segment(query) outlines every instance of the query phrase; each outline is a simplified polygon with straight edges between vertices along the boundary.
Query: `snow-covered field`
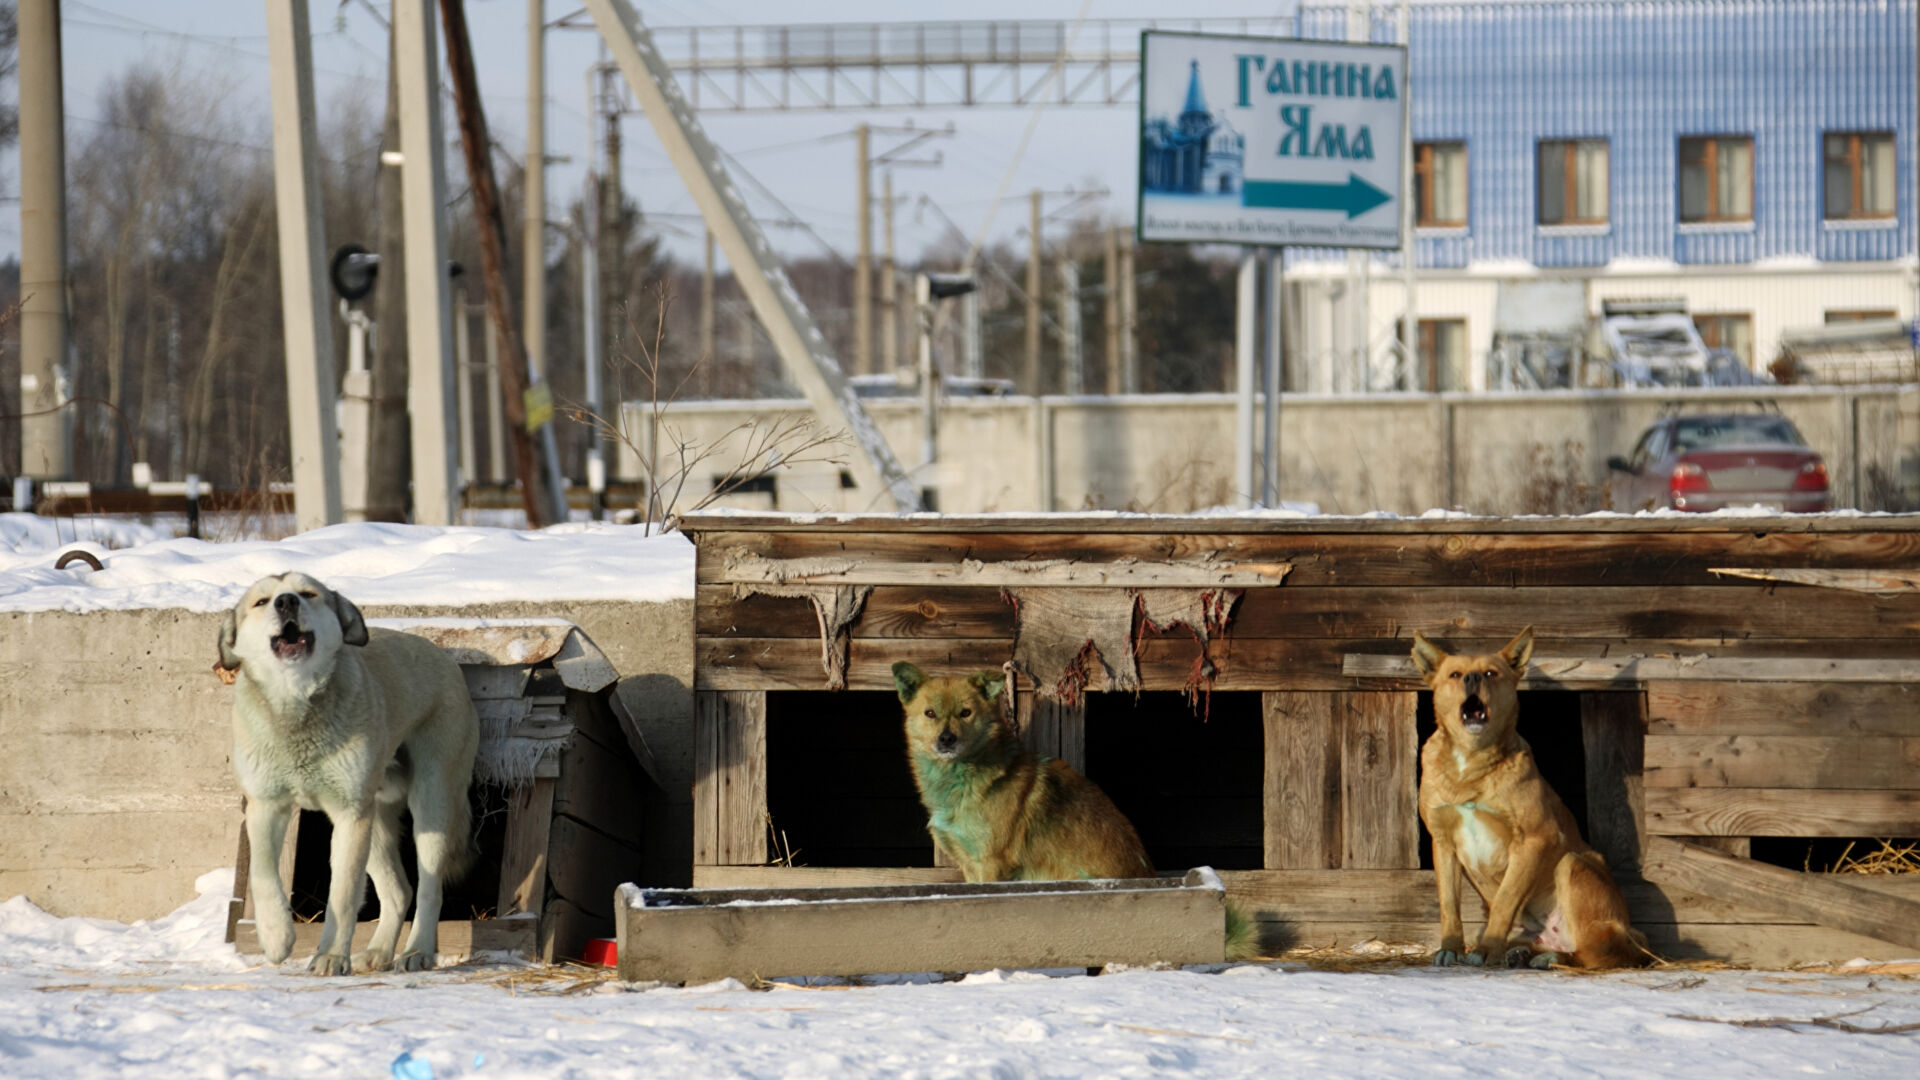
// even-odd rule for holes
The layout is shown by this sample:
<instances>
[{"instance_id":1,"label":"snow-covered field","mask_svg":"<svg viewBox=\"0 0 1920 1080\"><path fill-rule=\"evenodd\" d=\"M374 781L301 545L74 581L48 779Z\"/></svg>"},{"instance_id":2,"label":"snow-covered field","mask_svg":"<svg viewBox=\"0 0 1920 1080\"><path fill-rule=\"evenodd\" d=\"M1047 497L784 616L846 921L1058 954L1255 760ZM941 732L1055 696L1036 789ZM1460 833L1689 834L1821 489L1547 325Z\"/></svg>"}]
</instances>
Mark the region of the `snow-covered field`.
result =
<instances>
[{"instance_id":1,"label":"snow-covered field","mask_svg":"<svg viewBox=\"0 0 1920 1080\"><path fill-rule=\"evenodd\" d=\"M552 978L524 965L480 962L416 975L321 979L303 974L304 956L276 969L249 965L221 942L231 871L203 876L200 896L165 919L133 926L47 915L19 897L0 905L0 1077L276 1077L1044 1077L1527 1077L1913 1077L1920 1074L1920 1034L1860 1034L1813 1026L1741 1027L1721 1021L1836 1017L1859 1027L1920 1023L1920 980L1896 975L1657 970L1596 976L1402 967L1362 973L1310 970L1298 964L1236 966L1219 971L1142 971L1087 977L987 971L955 981L750 990L730 981L701 987L630 989L604 976Z\"/></svg>"}]
</instances>

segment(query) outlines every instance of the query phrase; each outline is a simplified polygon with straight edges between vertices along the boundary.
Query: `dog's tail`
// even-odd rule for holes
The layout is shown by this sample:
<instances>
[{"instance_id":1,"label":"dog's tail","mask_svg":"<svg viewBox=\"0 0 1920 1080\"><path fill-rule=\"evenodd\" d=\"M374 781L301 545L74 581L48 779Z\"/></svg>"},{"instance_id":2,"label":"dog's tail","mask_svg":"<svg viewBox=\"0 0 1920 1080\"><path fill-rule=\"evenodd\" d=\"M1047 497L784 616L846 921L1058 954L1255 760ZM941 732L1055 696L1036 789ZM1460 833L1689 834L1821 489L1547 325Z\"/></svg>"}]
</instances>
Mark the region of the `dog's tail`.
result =
<instances>
[{"instance_id":1,"label":"dog's tail","mask_svg":"<svg viewBox=\"0 0 1920 1080\"><path fill-rule=\"evenodd\" d=\"M443 878L444 883L451 884L462 880L480 856L480 842L473 824L470 789L461 791L458 797L452 799L451 815L448 824L448 843Z\"/></svg>"},{"instance_id":2,"label":"dog's tail","mask_svg":"<svg viewBox=\"0 0 1920 1080\"><path fill-rule=\"evenodd\" d=\"M1259 956L1257 926L1235 903L1227 902L1225 906L1225 957L1229 960L1244 960Z\"/></svg>"}]
</instances>

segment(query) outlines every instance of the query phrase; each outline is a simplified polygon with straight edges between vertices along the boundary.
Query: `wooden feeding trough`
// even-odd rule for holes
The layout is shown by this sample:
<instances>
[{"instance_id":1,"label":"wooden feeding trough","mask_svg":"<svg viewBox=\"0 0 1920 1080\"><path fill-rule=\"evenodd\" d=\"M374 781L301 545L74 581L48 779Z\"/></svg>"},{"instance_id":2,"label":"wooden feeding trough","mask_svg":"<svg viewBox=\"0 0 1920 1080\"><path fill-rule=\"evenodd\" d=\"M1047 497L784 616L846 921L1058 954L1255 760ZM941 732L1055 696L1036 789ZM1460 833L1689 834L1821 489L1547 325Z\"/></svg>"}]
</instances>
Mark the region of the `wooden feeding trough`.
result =
<instances>
[{"instance_id":1,"label":"wooden feeding trough","mask_svg":"<svg viewBox=\"0 0 1920 1080\"><path fill-rule=\"evenodd\" d=\"M621 979L697 983L731 976L738 979L1016 968L1058 968L1219 962L1224 959L1225 888L1213 871L1202 867L1177 878L813 888L654 890L622 884L618 898L617 964Z\"/></svg>"},{"instance_id":2,"label":"wooden feeding trough","mask_svg":"<svg viewBox=\"0 0 1920 1080\"><path fill-rule=\"evenodd\" d=\"M1535 662L1523 686L1521 731L1592 842L1614 867L1638 924L1661 953L1757 963L1911 955L1920 944L1920 877L1814 873L1850 839L1920 836L1920 595L1900 570L1920 566L1920 517L1296 519L1108 515L873 517L691 514L684 526L696 543L694 885L724 888L930 883L958 876L935 862L906 764L889 667L905 659L934 674L1012 667L1017 720L1031 745L1082 768L1132 817L1158 866L1217 866L1232 898L1257 918L1267 948L1380 939L1433 943L1439 924L1428 843L1416 814L1419 742L1431 728L1431 705L1406 656L1415 629L1456 650L1497 648L1524 624L1536 626Z\"/></svg>"},{"instance_id":3,"label":"wooden feeding trough","mask_svg":"<svg viewBox=\"0 0 1920 1080\"><path fill-rule=\"evenodd\" d=\"M659 785L654 759L638 726L613 689L619 674L584 632L566 619L431 619L368 619L369 626L405 631L433 641L460 663L479 718L481 737L475 768L476 822L482 837L482 862L450 890L445 911L492 908L487 916L441 919L441 952L509 951L547 959L576 955L587 941L614 932L614 888L636 875L641 853L641 784ZM323 895L329 872L325 836L300 837L303 818L308 832L328 830L324 812L295 814L280 856L280 879L291 897L298 892ZM241 828L229 937L244 954L259 952L246 885L250 855L245 830ZM317 943L320 923L297 922L295 956L310 953ZM354 949L362 949L375 924L369 919L357 924Z\"/></svg>"}]
</instances>

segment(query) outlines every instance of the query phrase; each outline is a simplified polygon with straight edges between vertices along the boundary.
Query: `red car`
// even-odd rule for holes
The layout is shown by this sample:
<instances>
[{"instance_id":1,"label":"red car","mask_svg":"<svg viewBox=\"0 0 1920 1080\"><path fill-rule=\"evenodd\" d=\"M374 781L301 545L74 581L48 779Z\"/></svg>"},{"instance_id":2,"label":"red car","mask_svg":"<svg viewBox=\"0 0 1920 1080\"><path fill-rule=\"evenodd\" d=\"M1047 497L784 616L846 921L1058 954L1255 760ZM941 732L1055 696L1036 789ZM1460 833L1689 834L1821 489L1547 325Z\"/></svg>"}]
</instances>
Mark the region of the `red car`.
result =
<instances>
[{"instance_id":1,"label":"red car","mask_svg":"<svg viewBox=\"0 0 1920 1080\"><path fill-rule=\"evenodd\" d=\"M1756 506L1795 512L1818 512L1830 509L1828 473L1819 454L1812 450L1792 423L1776 412L1733 414L1691 414L1663 416L1643 433L1629 458L1609 457L1609 506L1622 511L1666 508L1706 512L1728 507Z\"/></svg>"}]
</instances>

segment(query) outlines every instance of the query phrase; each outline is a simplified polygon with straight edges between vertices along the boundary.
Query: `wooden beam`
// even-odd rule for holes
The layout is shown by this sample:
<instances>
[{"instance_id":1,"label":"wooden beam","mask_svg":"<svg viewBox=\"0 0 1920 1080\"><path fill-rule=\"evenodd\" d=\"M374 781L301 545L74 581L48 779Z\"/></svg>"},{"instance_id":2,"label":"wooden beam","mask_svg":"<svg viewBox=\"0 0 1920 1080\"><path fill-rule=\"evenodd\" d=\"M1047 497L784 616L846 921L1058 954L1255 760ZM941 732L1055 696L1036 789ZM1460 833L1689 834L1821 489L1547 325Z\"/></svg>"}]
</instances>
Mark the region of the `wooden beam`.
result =
<instances>
[{"instance_id":1,"label":"wooden beam","mask_svg":"<svg viewBox=\"0 0 1920 1080\"><path fill-rule=\"evenodd\" d=\"M1667 788L1648 787L1645 792L1647 832L1664 836L1772 836L1815 837L1920 836L1920 791L1858 791L1829 789Z\"/></svg>"},{"instance_id":2,"label":"wooden beam","mask_svg":"<svg viewBox=\"0 0 1920 1080\"><path fill-rule=\"evenodd\" d=\"M1751 568L1709 568L1712 574L1762 581L1790 583L1887 596L1920 592L1920 571L1858 568L1850 569L1816 569L1794 568L1761 569Z\"/></svg>"},{"instance_id":3,"label":"wooden beam","mask_svg":"<svg viewBox=\"0 0 1920 1080\"><path fill-rule=\"evenodd\" d=\"M1535 519L1506 517L1396 518L1313 517L1289 520L1255 516L1189 515L1117 516L1110 512L1032 514L948 514L920 517L885 514L799 513L746 513L728 511L686 514L682 528L689 533L753 531L868 533L986 532L991 533L1224 533L1281 534L1293 533L1391 535L1414 533L1445 535L1516 534L1662 534L1666 535L1737 534L1759 537L1808 533L1865 533L1920 534L1920 515L1906 514L1867 518L1789 517L1723 518L1544 517Z\"/></svg>"},{"instance_id":4,"label":"wooden beam","mask_svg":"<svg viewBox=\"0 0 1920 1080\"><path fill-rule=\"evenodd\" d=\"M1402 692L1359 691L1339 694L1334 708L1340 727L1341 776L1342 866L1351 869L1417 868L1419 824L1417 804L1418 745L1415 724L1415 694Z\"/></svg>"},{"instance_id":5,"label":"wooden beam","mask_svg":"<svg viewBox=\"0 0 1920 1080\"><path fill-rule=\"evenodd\" d=\"M528 786L513 793L509 801L505 841L501 864L497 911L503 916L525 913L536 917L541 914L546 896L548 857L556 780L538 777Z\"/></svg>"},{"instance_id":6,"label":"wooden beam","mask_svg":"<svg viewBox=\"0 0 1920 1080\"><path fill-rule=\"evenodd\" d=\"M1889 682L1920 681L1920 659L1880 659L1862 660L1803 657L1782 658L1718 657L1703 654L1683 657L1633 656L1617 658L1535 658L1521 684L1523 689L1627 687L1636 683L1658 681L1834 682ZM1349 654L1344 658L1342 672L1350 677L1418 683L1418 675L1409 655Z\"/></svg>"},{"instance_id":7,"label":"wooden beam","mask_svg":"<svg viewBox=\"0 0 1920 1080\"><path fill-rule=\"evenodd\" d=\"M1225 560L1124 560L1081 562L1065 559L982 561L966 558L951 562L846 558L768 559L748 552L726 555L722 581L745 584L942 585L999 587L1042 586L1233 588L1279 585L1292 566L1285 562L1242 563Z\"/></svg>"},{"instance_id":8,"label":"wooden beam","mask_svg":"<svg viewBox=\"0 0 1920 1080\"><path fill-rule=\"evenodd\" d=\"M1086 709L1084 700L1071 704L1041 697L1030 691L1019 691L1020 708L1024 723L1023 736L1028 747L1037 753L1062 760L1084 775L1086 771L1085 735Z\"/></svg>"},{"instance_id":9,"label":"wooden beam","mask_svg":"<svg viewBox=\"0 0 1920 1080\"><path fill-rule=\"evenodd\" d=\"M766 703L764 691L742 690L738 691L703 691L696 694L694 757L694 848L696 865L755 865L767 862L766 819Z\"/></svg>"},{"instance_id":10,"label":"wooden beam","mask_svg":"<svg viewBox=\"0 0 1920 1080\"><path fill-rule=\"evenodd\" d=\"M1580 713L1586 777L1587 842L1605 857L1612 872L1630 871L1638 866L1643 845L1643 744L1645 724L1645 696L1639 693L1589 692L1580 695Z\"/></svg>"},{"instance_id":11,"label":"wooden beam","mask_svg":"<svg viewBox=\"0 0 1920 1080\"><path fill-rule=\"evenodd\" d=\"M1778 911L1822 925L1920 949L1920 901L1870 891L1848 884L1838 875L1814 875L1727 856L1693 844L1657 837L1649 839L1645 872L1650 880L1762 909Z\"/></svg>"},{"instance_id":12,"label":"wooden beam","mask_svg":"<svg viewBox=\"0 0 1920 1080\"><path fill-rule=\"evenodd\" d=\"M1718 735L1795 736L1887 736L1920 737L1920 686L1901 683L1822 684L1649 682L1647 692L1650 736Z\"/></svg>"},{"instance_id":13,"label":"wooden beam","mask_svg":"<svg viewBox=\"0 0 1920 1080\"><path fill-rule=\"evenodd\" d=\"M1341 735L1335 720L1335 694L1324 692L1267 692L1262 700L1265 743L1263 798L1263 865L1270 869L1332 869L1342 866Z\"/></svg>"},{"instance_id":14,"label":"wooden beam","mask_svg":"<svg viewBox=\"0 0 1920 1080\"><path fill-rule=\"evenodd\" d=\"M1646 784L1651 787L1684 788L1823 788L1865 790L1920 789L1920 737L1848 736L1691 735L1687 736L1653 736L1646 739Z\"/></svg>"}]
</instances>

